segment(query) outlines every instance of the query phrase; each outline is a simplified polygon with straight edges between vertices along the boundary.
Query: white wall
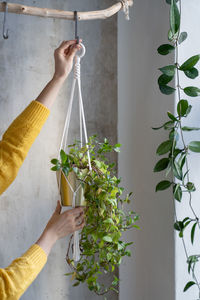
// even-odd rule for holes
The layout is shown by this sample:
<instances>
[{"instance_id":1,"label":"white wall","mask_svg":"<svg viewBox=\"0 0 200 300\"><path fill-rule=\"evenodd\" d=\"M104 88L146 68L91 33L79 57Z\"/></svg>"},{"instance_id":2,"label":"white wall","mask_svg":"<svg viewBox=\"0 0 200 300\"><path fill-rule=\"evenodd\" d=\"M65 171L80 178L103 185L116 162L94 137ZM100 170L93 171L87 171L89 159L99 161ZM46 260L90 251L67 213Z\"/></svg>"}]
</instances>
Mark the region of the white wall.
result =
<instances>
[{"instance_id":1,"label":"white wall","mask_svg":"<svg viewBox=\"0 0 200 300\"><path fill-rule=\"evenodd\" d=\"M199 37L200 21L200 4L198 0L182 0L182 22L181 29L188 32L188 39L180 46L179 59L180 64L193 55L200 54L200 41ZM180 239L176 233L176 300L198 299L198 289L195 287L191 287L187 292L183 293L183 288L188 281L193 280L191 276L188 275L187 270L186 258L183 249L182 241ZM200 201L199 203L200 191L199 179L200 177L200 154L191 153L189 157L189 167L191 170L191 175L190 180L194 182L197 190L193 195L193 206L198 215L200 214ZM194 98L187 97L182 91L181 98L189 100L193 107L190 115L183 124L186 126L200 127L200 97ZM182 200L181 204L176 204L178 219L183 220L185 216L195 217L192 214L188 204L189 198L187 194L185 194ZM200 249L198 237L199 237L199 232L197 228L196 233L196 242L193 247L191 246L190 235L191 225L185 232L186 240L187 240L186 245L189 255L200 254ZM180 85L184 87L193 85L194 86L200 87L200 81L198 76L195 80L191 80L182 73L180 79ZM186 143L193 140L200 140L200 131L195 131L193 132L185 133L185 137ZM200 282L200 276L199 263L196 268L199 280ZM199 69L200 65L198 62L197 68Z\"/></svg>"},{"instance_id":2,"label":"white wall","mask_svg":"<svg viewBox=\"0 0 200 300\"><path fill-rule=\"evenodd\" d=\"M167 41L168 21L168 13L169 9L164 0L135 0L130 16L131 20L127 22L122 13L118 20L118 118L119 122L118 126L119 142L123 145L119 160L119 175L123 177L124 183L128 190L133 191L134 199L131 207L141 215L141 231L133 231L126 236L134 242L132 258L127 258L120 268L120 300L175 300L174 261L173 207L171 192L165 192L155 193L155 184L162 179L162 174L154 174L152 170L157 160L155 152L158 144L166 138L166 134L162 131L153 131L151 127L162 124L166 117L167 110L173 111L174 103L174 98L162 95L157 87L157 79L159 75L158 68L168 63L170 58L159 57L156 50L159 45Z\"/></svg>"}]
</instances>

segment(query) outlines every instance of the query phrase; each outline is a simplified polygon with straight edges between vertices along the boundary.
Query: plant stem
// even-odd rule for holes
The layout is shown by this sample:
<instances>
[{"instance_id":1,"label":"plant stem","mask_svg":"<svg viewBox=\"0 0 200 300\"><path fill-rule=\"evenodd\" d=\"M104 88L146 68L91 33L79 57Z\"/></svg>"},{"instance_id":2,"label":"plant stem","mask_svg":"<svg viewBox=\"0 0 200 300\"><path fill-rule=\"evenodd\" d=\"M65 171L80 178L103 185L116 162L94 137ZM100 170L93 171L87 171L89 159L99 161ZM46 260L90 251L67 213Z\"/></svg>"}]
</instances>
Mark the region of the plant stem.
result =
<instances>
[{"instance_id":1,"label":"plant stem","mask_svg":"<svg viewBox=\"0 0 200 300\"><path fill-rule=\"evenodd\" d=\"M176 71L177 91L178 102L182 101L181 100L181 91L179 71L178 66L179 55L178 48L178 42L180 31L180 29L177 38L175 42L175 59ZM186 163L187 181L188 182L190 182L189 169L188 161L187 156L187 147L184 138L182 127L182 123L181 114L179 117L179 125L177 129L176 128L177 132L179 127L180 131L181 137L181 140L183 144L186 156L185 163ZM189 195L189 205L192 212L195 217L196 222L197 221L199 229L200 229L199 219L193 208L192 203L192 195L191 191L188 191ZM189 257L185 242L184 237L181 237L182 241L184 250L187 260L188 260ZM196 276L195 271L193 271L193 277L195 281L199 291L199 298L200 296L200 286ZM174 202L175 217L177 222L177 220L176 205ZM179 1L180 11L180 18L181 16L181 0ZM172 152L172 157L173 155L173 150L174 146L173 145Z\"/></svg>"}]
</instances>

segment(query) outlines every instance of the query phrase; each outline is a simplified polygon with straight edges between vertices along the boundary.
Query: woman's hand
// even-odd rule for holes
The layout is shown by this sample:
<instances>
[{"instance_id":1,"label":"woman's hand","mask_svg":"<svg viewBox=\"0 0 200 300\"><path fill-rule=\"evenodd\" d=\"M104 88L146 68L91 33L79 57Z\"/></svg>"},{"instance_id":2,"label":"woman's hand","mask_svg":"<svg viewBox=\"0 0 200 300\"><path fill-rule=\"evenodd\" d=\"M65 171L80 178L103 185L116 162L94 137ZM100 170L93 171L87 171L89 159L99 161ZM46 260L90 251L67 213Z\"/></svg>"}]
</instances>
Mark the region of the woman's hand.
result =
<instances>
[{"instance_id":1,"label":"woman's hand","mask_svg":"<svg viewBox=\"0 0 200 300\"><path fill-rule=\"evenodd\" d=\"M71 71L73 64L73 60L75 55L77 51L81 49L81 45L77 44L76 45L76 40L71 40L69 41L63 41L60 46L56 49L54 53L55 63L55 71L54 78L60 78L64 80L66 79Z\"/></svg>"},{"instance_id":2,"label":"woman's hand","mask_svg":"<svg viewBox=\"0 0 200 300\"><path fill-rule=\"evenodd\" d=\"M37 244L45 251L47 255L50 253L51 249L56 241L74 232L83 228L85 224L84 221L84 212L82 207L75 208L61 213L61 206L59 201L58 201L56 209L52 216L47 224L45 229L38 241L35 243Z\"/></svg>"},{"instance_id":3,"label":"woman's hand","mask_svg":"<svg viewBox=\"0 0 200 300\"><path fill-rule=\"evenodd\" d=\"M56 49L54 53L55 63L55 71L54 75L52 79L46 86L39 95L36 100L44 105L48 108L50 109L55 101L60 90L65 80L68 76L72 68L73 64L73 60L77 50L81 49L81 45L77 44L76 45L76 40L73 40L69 41L63 41L60 46ZM82 41L81 39L80 42Z\"/></svg>"}]
</instances>

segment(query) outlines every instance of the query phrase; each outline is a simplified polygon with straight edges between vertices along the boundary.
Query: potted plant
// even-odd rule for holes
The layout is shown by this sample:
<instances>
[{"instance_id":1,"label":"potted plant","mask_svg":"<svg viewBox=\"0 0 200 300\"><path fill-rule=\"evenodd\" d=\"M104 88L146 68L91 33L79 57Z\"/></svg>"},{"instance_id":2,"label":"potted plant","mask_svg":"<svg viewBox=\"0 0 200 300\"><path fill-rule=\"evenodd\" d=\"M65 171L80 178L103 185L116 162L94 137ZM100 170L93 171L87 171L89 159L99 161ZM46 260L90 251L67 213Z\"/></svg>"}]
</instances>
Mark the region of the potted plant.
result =
<instances>
[{"instance_id":1,"label":"potted plant","mask_svg":"<svg viewBox=\"0 0 200 300\"><path fill-rule=\"evenodd\" d=\"M78 286L81 283L86 282L89 289L101 296L111 290L118 292L117 288L119 279L114 275L115 268L119 266L123 257L132 255L128 247L133 242L126 242L122 240L122 233L134 227L139 228L135 223L138 219L138 215L132 211L124 212L123 208L124 204L130 203L131 192L123 198L123 192L124 188L119 186L120 180L115 174L114 164L108 163L107 153L120 151L120 143L113 146L105 139L102 143L97 140L96 136L92 136L84 147L80 147L80 143L76 141L73 145L68 145L68 153L62 150L60 153L60 160L56 159L51 160L53 164L52 171L61 171L63 175L62 185L65 179L71 180L69 176L75 177L77 181L80 185L84 195L85 207L85 226L80 234L80 243L81 257L79 261L75 262L70 256L72 237L70 240L66 258L67 262L72 269L72 272L65 275L71 275L75 281L74 286ZM108 287L101 283L101 278L106 273L113 273L113 279L111 283ZM89 150L91 162L91 170L88 165L88 152Z\"/></svg>"}]
</instances>

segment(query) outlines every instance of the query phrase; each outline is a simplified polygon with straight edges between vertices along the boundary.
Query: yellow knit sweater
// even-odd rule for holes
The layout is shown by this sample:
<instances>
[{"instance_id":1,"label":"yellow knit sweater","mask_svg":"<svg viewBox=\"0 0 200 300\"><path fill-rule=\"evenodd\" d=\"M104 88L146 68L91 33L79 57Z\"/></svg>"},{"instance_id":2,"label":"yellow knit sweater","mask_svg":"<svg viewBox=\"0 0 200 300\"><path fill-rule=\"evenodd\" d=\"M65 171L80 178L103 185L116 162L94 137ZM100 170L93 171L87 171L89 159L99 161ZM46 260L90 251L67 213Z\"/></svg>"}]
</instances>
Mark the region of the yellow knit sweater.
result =
<instances>
[{"instance_id":1,"label":"yellow knit sweater","mask_svg":"<svg viewBox=\"0 0 200 300\"><path fill-rule=\"evenodd\" d=\"M49 110L40 103L36 101L32 101L28 107L17 117L4 134L2 139L0 142L0 195L4 192L13 181L17 175L18 171L22 164L31 146L38 135L49 114ZM17 300L24 292L36 277L44 266L47 260L47 256L43 249L36 244L35 244L30 247L28 251L20 257L16 259L5 269L0 269L0 300Z\"/></svg>"}]
</instances>

